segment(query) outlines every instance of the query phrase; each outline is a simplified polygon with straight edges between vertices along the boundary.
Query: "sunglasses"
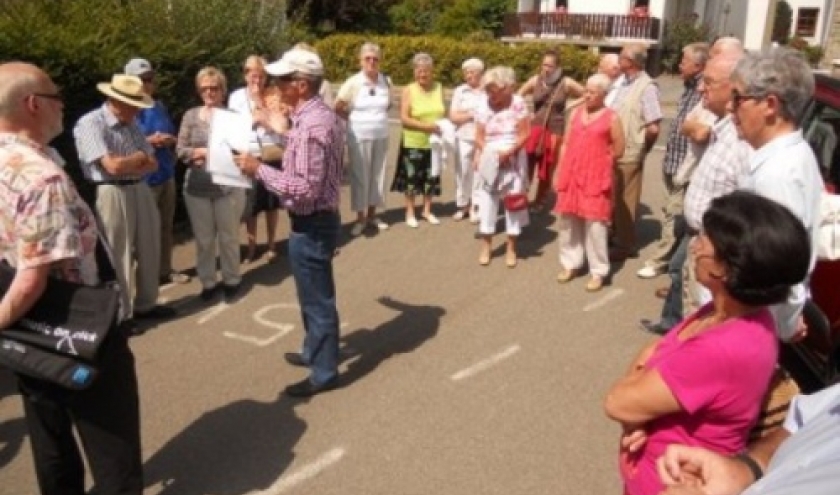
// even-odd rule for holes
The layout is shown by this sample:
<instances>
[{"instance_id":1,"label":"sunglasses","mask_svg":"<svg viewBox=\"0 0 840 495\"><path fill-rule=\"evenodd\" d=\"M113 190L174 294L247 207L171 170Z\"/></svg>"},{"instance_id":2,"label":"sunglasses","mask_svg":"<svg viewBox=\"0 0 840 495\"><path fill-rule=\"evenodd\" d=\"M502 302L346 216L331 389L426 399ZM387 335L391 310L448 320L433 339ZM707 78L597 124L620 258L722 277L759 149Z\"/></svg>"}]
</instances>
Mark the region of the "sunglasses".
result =
<instances>
[{"instance_id":1,"label":"sunglasses","mask_svg":"<svg viewBox=\"0 0 840 495\"><path fill-rule=\"evenodd\" d=\"M59 92L55 92L57 93L32 93L33 96L43 98L50 99L58 102L62 102L63 101L63 97L61 93Z\"/></svg>"},{"instance_id":2,"label":"sunglasses","mask_svg":"<svg viewBox=\"0 0 840 495\"><path fill-rule=\"evenodd\" d=\"M220 90L220 88L217 84L212 86L203 86L199 88L199 92L206 92L210 91L215 92Z\"/></svg>"},{"instance_id":3,"label":"sunglasses","mask_svg":"<svg viewBox=\"0 0 840 495\"><path fill-rule=\"evenodd\" d=\"M375 96L376 94L376 90L374 88L370 88L369 91L369 96Z\"/></svg>"},{"instance_id":4,"label":"sunglasses","mask_svg":"<svg viewBox=\"0 0 840 495\"><path fill-rule=\"evenodd\" d=\"M751 94L742 94L737 90L733 88L731 96L733 105L735 109L739 108L742 103L747 100L760 100L764 99L767 95Z\"/></svg>"},{"instance_id":5,"label":"sunglasses","mask_svg":"<svg viewBox=\"0 0 840 495\"><path fill-rule=\"evenodd\" d=\"M367 56L362 59L365 61L379 62L379 57Z\"/></svg>"}]
</instances>

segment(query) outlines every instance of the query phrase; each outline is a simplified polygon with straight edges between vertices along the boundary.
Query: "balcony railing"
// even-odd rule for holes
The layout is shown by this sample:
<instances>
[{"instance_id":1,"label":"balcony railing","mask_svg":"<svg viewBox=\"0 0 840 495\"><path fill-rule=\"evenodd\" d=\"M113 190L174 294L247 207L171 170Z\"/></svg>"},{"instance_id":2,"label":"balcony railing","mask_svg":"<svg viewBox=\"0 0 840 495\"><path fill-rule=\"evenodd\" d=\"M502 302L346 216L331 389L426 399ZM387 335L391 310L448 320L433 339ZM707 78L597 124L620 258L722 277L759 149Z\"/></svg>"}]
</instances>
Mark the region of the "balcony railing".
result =
<instances>
[{"instance_id":1,"label":"balcony railing","mask_svg":"<svg viewBox=\"0 0 840 495\"><path fill-rule=\"evenodd\" d=\"M598 40L619 38L624 39L629 38L651 40L659 40L660 25L661 21L657 18L622 15L598 14L570 14L529 12L506 14L504 19L503 36L508 37L541 38L560 38Z\"/></svg>"}]
</instances>

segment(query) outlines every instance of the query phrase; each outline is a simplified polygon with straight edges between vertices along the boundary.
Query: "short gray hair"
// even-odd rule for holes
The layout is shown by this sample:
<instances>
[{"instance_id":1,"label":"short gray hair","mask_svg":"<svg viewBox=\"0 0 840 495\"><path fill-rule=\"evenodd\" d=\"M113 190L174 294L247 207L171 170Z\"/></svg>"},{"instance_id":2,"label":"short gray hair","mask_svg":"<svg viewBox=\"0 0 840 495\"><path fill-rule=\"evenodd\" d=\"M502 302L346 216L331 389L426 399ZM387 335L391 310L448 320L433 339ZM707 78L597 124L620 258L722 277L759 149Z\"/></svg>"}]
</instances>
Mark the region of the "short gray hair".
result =
<instances>
[{"instance_id":1,"label":"short gray hair","mask_svg":"<svg viewBox=\"0 0 840 495\"><path fill-rule=\"evenodd\" d=\"M742 41L735 37L728 36L719 38L713 43L710 49L710 56L714 56L726 54L734 56L739 56L745 52Z\"/></svg>"},{"instance_id":2,"label":"short gray hair","mask_svg":"<svg viewBox=\"0 0 840 495\"><path fill-rule=\"evenodd\" d=\"M38 72L34 70L7 70L5 76L0 79L0 118L11 118L15 116L20 108L20 104L25 97L30 93L37 90L40 82L40 78ZM11 62L5 65L7 69L19 65L24 68L24 64L17 62ZM25 64L26 67L31 64Z\"/></svg>"},{"instance_id":3,"label":"short gray hair","mask_svg":"<svg viewBox=\"0 0 840 495\"><path fill-rule=\"evenodd\" d=\"M756 53L748 53L738 63L732 75L732 82L743 84L745 94L759 96L776 95L781 102L780 114L785 120L799 124L802 117L813 96L815 86L815 82L812 70L800 52L784 47L779 47Z\"/></svg>"},{"instance_id":4,"label":"short gray hair","mask_svg":"<svg viewBox=\"0 0 840 495\"><path fill-rule=\"evenodd\" d=\"M495 66L484 73L481 81L483 86L493 85L499 87L513 87L516 83L516 77L515 72L512 68L505 66Z\"/></svg>"},{"instance_id":5,"label":"short gray hair","mask_svg":"<svg viewBox=\"0 0 840 495\"><path fill-rule=\"evenodd\" d=\"M685 46L682 51L685 55L689 56L693 62L701 67L704 67L709 58L709 44L704 42L694 42L696 43L691 43Z\"/></svg>"},{"instance_id":6,"label":"short gray hair","mask_svg":"<svg viewBox=\"0 0 840 495\"><path fill-rule=\"evenodd\" d=\"M587 85L592 84L596 86L600 90L604 93L608 92L612 82L610 78L604 74L600 73L596 73L587 79Z\"/></svg>"},{"instance_id":7,"label":"short gray hair","mask_svg":"<svg viewBox=\"0 0 840 495\"><path fill-rule=\"evenodd\" d=\"M421 52L414 55L412 59L412 64L415 68L420 65L433 66L434 64L433 58L429 54Z\"/></svg>"},{"instance_id":8,"label":"short gray hair","mask_svg":"<svg viewBox=\"0 0 840 495\"><path fill-rule=\"evenodd\" d=\"M637 67L644 69L647 62L647 53L648 47L641 43L631 43L624 46L623 49L626 50L628 56Z\"/></svg>"},{"instance_id":9,"label":"short gray hair","mask_svg":"<svg viewBox=\"0 0 840 495\"><path fill-rule=\"evenodd\" d=\"M374 53L377 57L381 57L381 49L379 45L372 42L366 42L360 47L359 55L362 56L367 53Z\"/></svg>"},{"instance_id":10,"label":"short gray hair","mask_svg":"<svg viewBox=\"0 0 840 495\"><path fill-rule=\"evenodd\" d=\"M463 62L461 66L462 70L476 70L483 73L485 67L483 61L478 58L469 58Z\"/></svg>"}]
</instances>

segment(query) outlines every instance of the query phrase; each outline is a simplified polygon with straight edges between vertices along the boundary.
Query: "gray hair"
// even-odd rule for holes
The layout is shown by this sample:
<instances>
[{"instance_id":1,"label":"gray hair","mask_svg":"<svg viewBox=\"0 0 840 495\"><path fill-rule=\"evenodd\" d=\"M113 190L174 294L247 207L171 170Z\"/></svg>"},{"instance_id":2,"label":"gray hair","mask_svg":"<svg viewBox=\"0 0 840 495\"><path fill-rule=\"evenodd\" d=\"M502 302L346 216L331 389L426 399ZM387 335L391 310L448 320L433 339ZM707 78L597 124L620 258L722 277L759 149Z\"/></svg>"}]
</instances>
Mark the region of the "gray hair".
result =
<instances>
[{"instance_id":1,"label":"gray hair","mask_svg":"<svg viewBox=\"0 0 840 495\"><path fill-rule=\"evenodd\" d=\"M5 68L3 77L0 77L0 118L11 118L15 116L21 108L20 104L25 97L32 92L38 89L40 82L40 78L38 70L11 70L15 67L20 67L29 66L31 65L18 62L11 62L0 66ZM32 69L37 67L31 66Z\"/></svg>"},{"instance_id":2,"label":"gray hair","mask_svg":"<svg viewBox=\"0 0 840 495\"><path fill-rule=\"evenodd\" d=\"M360 47L359 55L362 56L367 53L374 53L377 57L381 57L381 50L380 46L372 42L366 42Z\"/></svg>"},{"instance_id":3,"label":"gray hair","mask_svg":"<svg viewBox=\"0 0 840 495\"><path fill-rule=\"evenodd\" d=\"M736 56L743 54L745 50L744 49L743 44L740 39L729 36L719 38L712 44L710 51L710 56L724 55L725 54Z\"/></svg>"},{"instance_id":4,"label":"gray hair","mask_svg":"<svg viewBox=\"0 0 840 495\"><path fill-rule=\"evenodd\" d=\"M461 66L462 70L475 70L479 72L483 72L485 67L483 61L478 58L469 58L463 62Z\"/></svg>"},{"instance_id":5,"label":"gray hair","mask_svg":"<svg viewBox=\"0 0 840 495\"><path fill-rule=\"evenodd\" d=\"M495 66L484 73L481 81L483 86L493 85L499 87L512 88L516 83L516 77L515 72L512 68L505 66Z\"/></svg>"},{"instance_id":6,"label":"gray hair","mask_svg":"<svg viewBox=\"0 0 840 495\"><path fill-rule=\"evenodd\" d=\"M596 73L587 79L587 85L595 85L598 89L604 93L608 92L612 82L610 78L604 74L600 73Z\"/></svg>"},{"instance_id":7,"label":"gray hair","mask_svg":"<svg viewBox=\"0 0 840 495\"><path fill-rule=\"evenodd\" d=\"M421 52L414 55L412 59L412 64L415 68L422 65L428 66L430 67L434 65L433 59L428 53Z\"/></svg>"},{"instance_id":8,"label":"gray hair","mask_svg":"<svg viewBox=\"0 0 840 495\"><path fill-rule=\"evenodd\" d=\"M780 47L756 53L749 53L742 58L736 66L731 78L734 83L743 84L745 94L759 96L776 95L781 102L780 115L786 120L798 124L814 93L815 81L811 68L799 52L788 48Z\"/></svg>"},{"instance_id":9,"label":"gray hair","mask_svg":"<svg viewBox=\"0 0 840 495\"><path fill-rule=\"evenodd\" d=\"M623 48L628 56L638 68L644 69L647 61L647 46L641 43L631 43L624 46Z\"/></svg>"},{"instance_id":10,"label":"gray hair","mask_svg":"<svg viewBox=\"0 0 840 495\"><path fill-rule=\"evenodd\" d=\"M694 63L701 67L704 67L709 58L709 50L710 48L708 43L700 42L694 42L696 43L691 43L685 46L682 51L685 55L689 56Z\"/></svg>"}]
</instances>

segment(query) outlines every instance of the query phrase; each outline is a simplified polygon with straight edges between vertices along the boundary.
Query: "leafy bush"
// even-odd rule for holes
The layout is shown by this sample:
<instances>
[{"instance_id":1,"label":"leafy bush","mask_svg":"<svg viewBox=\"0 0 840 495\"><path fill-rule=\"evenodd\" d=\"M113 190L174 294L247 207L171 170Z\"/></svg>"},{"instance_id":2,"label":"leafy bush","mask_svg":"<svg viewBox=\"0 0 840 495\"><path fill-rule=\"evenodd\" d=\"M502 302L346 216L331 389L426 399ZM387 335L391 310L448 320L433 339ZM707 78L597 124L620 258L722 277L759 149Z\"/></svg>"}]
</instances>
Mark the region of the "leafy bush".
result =
<instances>
[{"instance_id":1,"label":"leafy bush","mask_svg":"<svg viewBox=\"0 0 840 495\"><path fill-rule=\"evenodd\" d=\"M682 58L682 50L687 45L696 42L707 42L711 41L711 31L708 25L704 24L697 24L691 17L686 17L666 22L665 31L662 46L662 57L661 61L663 70L671 73L675 73L679 71L679 65Z\"/></svg>"},{"instance_id":2,"label":"leafy bush","mask_svg":"<svg viewBox=\"0 0 840 495\"><path fill-rule=\"evenodd\" d=\"M68 96L65 106L65 128L69 131L81 115L101 104L104 97L95 90L96 83L110 80L112 74L121 72L128 58L139 56L149 59L157 71L158 92L176 119L188 108L198 103L193 80L201 66L212 64L226 71L231 86L239 85L241 63L251 52L274 56L287 46L288 27L285 22L285 0L268 0L241 2L232 7L228 0L76 0L51 1L6 0L0 4L0 60L25 60L44 68ZM70 131L66 133L55 143L69 163L67 170L78 177L78 169Z\"/></svg>"},{"instance_id":3,"label":"leafy bush","mask_svg":"<svg viewBox=\"0 0 840 495\"><path fill-rule=\"evenodd\" d=\"M812 67L817 67L824 56L824 48L819 45L810 45L807 40L797 36L790 39L790 40L787 46L793 49L800 51L805 58Z\"/></svg>"},{"instance_id":4,"label":"leafy bush","mask_svg":"<svg viewBox=\"0 0 840 495\"><path fill-rule=\"evenodd\" d=\"M327 77L333 81L340 81L359 71L358 50L365 41L377 43L383 49L382 71L390 75L395 84L401 85L413 81L412 58L417 52L427 52L434 58L436 78L446 86L455 86L462 82L461 64L468 58L477 57L483 60L486 66L507 65L515 69L519 81L523 81L535 72L544 51L549 48L556 48L560 54L561 64L568 75L581 81L596 70L598 60L597 56L586 50L565 45L533 44L506 45L499 42L479 42L432 36L415 37L385 36L335 35L315 43L327 70Z\"/></svg>"}]
</instances>

